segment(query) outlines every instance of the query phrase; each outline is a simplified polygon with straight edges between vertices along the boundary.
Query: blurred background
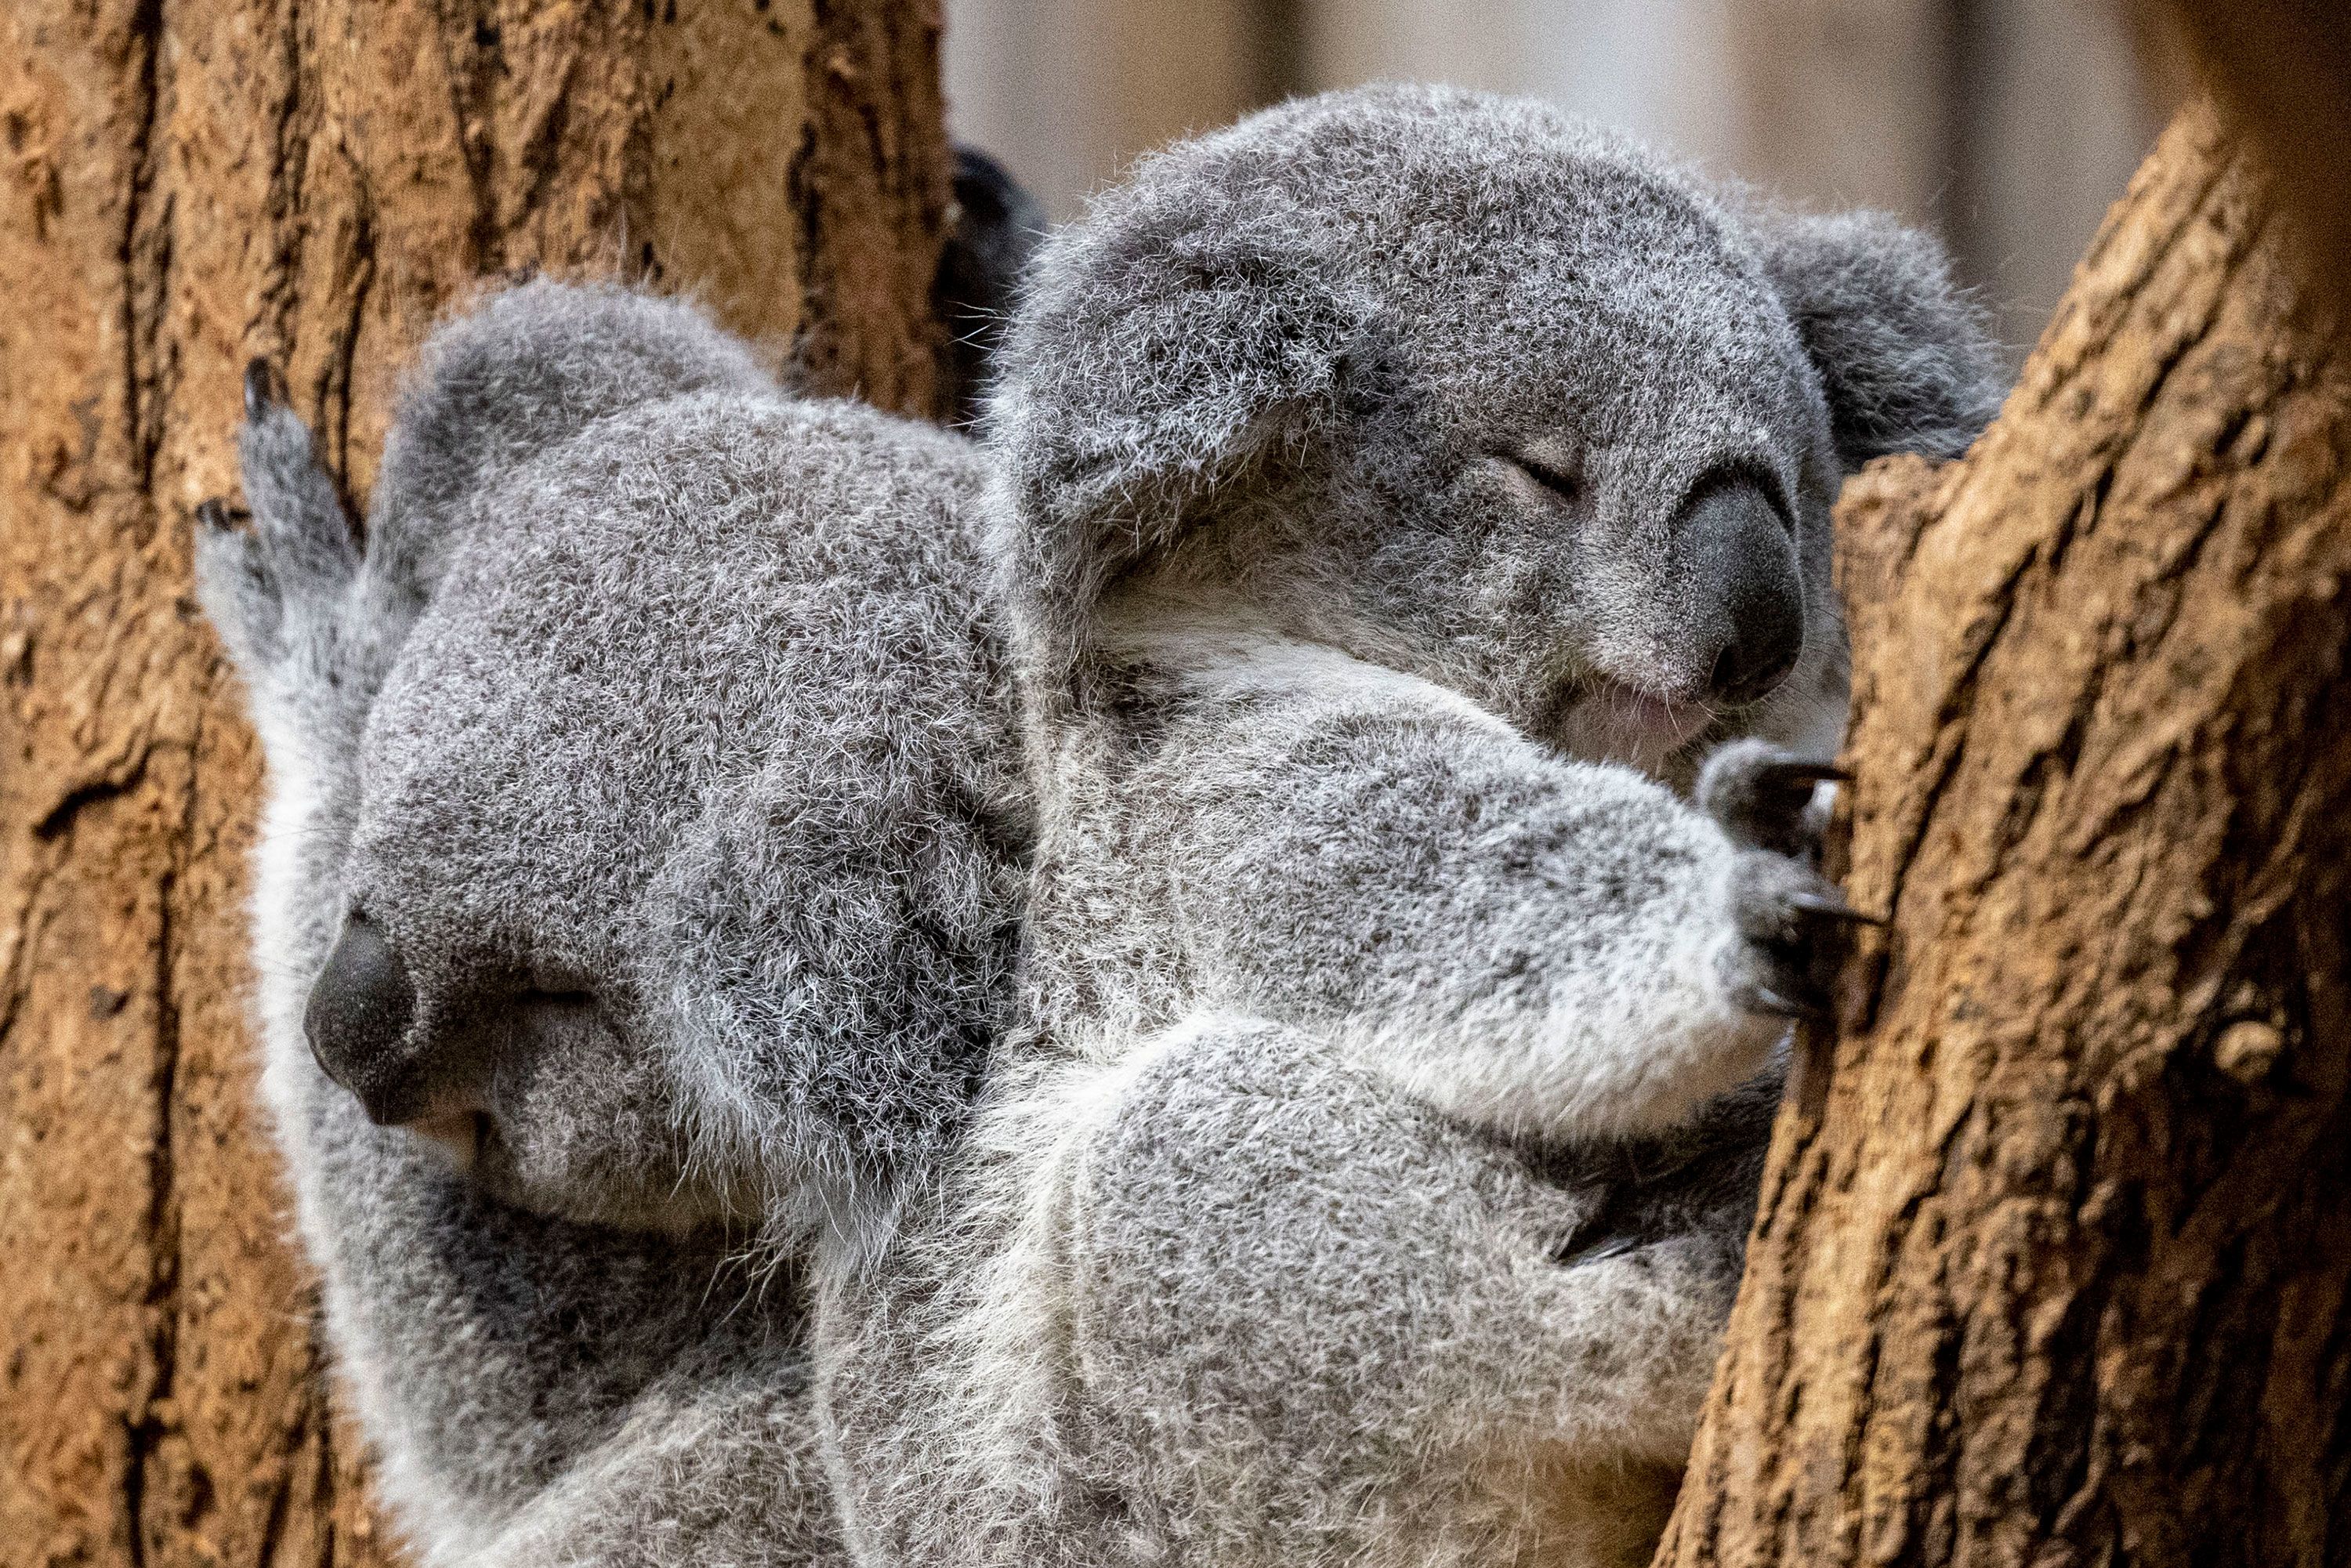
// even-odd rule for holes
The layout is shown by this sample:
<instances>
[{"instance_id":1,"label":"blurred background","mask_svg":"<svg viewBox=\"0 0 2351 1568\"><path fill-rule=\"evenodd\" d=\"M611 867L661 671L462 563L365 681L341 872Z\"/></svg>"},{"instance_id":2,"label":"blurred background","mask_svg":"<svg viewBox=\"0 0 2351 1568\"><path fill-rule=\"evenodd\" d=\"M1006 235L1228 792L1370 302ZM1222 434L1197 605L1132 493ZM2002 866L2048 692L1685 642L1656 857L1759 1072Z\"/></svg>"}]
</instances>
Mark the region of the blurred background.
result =
<instances>
[{"instance_id":1,"label":"blurred background","mask_svg":"<svg viewBox=\"0 0 2351 1568\"><path fill-rule=\"evenodd\" d=\"M952 131L996 154L1062 219L1144 149L1293 94L1379 79L1433 80L1541 97L1813 207L1876 205L1940 231L2017 360L2038 335L2091 235L2161 128L2119 8L2097 0L946 0L946 77Z\"/></svg>"}]
</instances>

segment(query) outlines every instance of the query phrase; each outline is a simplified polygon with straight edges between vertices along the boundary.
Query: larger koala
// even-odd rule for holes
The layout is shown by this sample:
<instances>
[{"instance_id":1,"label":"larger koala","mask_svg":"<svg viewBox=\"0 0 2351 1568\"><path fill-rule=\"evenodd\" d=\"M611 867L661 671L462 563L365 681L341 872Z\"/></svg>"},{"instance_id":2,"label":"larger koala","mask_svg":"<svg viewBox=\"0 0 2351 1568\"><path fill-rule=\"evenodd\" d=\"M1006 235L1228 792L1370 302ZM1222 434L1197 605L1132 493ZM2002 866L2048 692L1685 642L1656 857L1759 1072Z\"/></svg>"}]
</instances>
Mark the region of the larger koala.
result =
<instances>
[{"instance_id":1,"label":"larger koala","mask_svg":"<svg viewBox=\"0 0 2351 1568\"><path fill-rule=\"evenodd\" d=\"M1008 607L1039 822L1018 1026L946 1179L916 1195L878 1263L827 1269L819 1308L820 1393L849 1540L868 1564L1631 1563L1645 1560L1673 1490L1736 1277L1786 1013L1819 1005L1817 956L1848 914L1787 849L1843 710L1844 655L1828 582L1829 506L1843 475L1880 452L1956 453L1992 412L1996 361L1930 243L1876 218L1795 219L1746 206L1543 107L1446 90L1378 88L1291 104L1155 157L1042 252L990 413L998 473L991 544Z\"/></svg>"},{"instance_id":2,"label":"larger koala","mask_svg":"<svg viewBox=\"0 0 2351 1568\"><path fill-rule=\"evenodd\" d=\"M242 455L251 529L208 507L196 541L200 591L246 682L272 776L255 904L266 1090L295 1177L303 1237L324 1274L327 1327L396 1511L431 1565L840 1562L828 1488L816 1465L797 1261L810 1228L852 1225L953 1135L1007 1008L1026 821L998 619L985 595L975 514L984 466L967 442L850 404L793 399L690 308L622 292L537 283L505 293L436 334L394 423L362 537L266 371L250 376Z\"/></svg>"}]
</instances>

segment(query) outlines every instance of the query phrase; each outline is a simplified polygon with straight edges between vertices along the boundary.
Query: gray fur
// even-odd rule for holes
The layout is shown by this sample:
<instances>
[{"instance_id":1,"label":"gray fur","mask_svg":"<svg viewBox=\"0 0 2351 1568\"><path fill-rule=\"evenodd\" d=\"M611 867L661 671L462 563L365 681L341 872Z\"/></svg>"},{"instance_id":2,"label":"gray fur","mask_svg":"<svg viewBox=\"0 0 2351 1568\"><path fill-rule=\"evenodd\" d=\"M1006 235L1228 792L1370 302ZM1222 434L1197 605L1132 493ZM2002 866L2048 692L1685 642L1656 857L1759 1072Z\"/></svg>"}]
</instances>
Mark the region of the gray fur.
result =
<instances>
[{"instance_id":1,"label":"gray fur","mask_svg":"<svg viewBox=\"0 0 2351 1568\"><path fill-rule=\"evenodd\" d=\"M1889 452L1915 452L1940 459L1960 455L1998 411L2006 379L1988 352L1982 312L1953 285L1948 258L1935 240L1874 212L1809 215L1765 208L1753 214L1764 266L1823 381L1837 450L1849 471Z\"/></svg>"},{"instance_id":2,"label":"gray fur","mask_svg":"<svg viewBox=\"0 0 2351 1568\"><path fill-rule=\"evenodd\" d=\"M1939 272L1791 232L1542 109L1441 90L1376 89L1295 104L1158 158L1047 250L1007 350L989 537L974 538L983 465L959 443L843 405L790 401L690 311L610 290L517 289L438 337L392 441L360 550L291 413L260 397L245 440L254 532L205 524L201 585L251 688L274 774L256 915L269 1089L327 1291L329 1331L399 1511L432 1563L983 1563L1635 1562L1671 1493L1737 1270L1785 1008L1813 1004L1825 891L1797 857L1786 764L1835 732L1844 666L1826 574L1826 504L1842 471L1869 451L1962 439L1991 360ZM304 997L326 1010L319 1057L410 1130L374 1128L308 1055ZM1707 771L1704 811L1677 795L1718 741L1748 736ZM814 1357L796 1304L800 1268L816 1274ZM1750 643L1792 619L1786 672Z\"/></svg>"},{"instance_id":3,"label":"gray fur","mask_svg":"<svg viewBox=\"0 0 2351 1568\"><path fill-rule=\"evenodd\" d=\"M1817 1004L1815 966L1841 919L1772 817L1792 747L1832 744L1843 715L1844 647L1827 579L1829 501L1863 444L1948 448L1991 377L1991 350L1938 273L1847 266L1836 287L1940 288L1938 303L1882 315L1945 334L1946 382L1904 334L1796 319L1785 292L1813 271L1741 211L1670 168L1540 107L1441 89L1374 89L1293 103L1153 158L1040 253L990 413L998 471L990 538L1012 630L1039 827L1022 969L1022 1009L967 1141L869 1267L833 1258L820 1273L820 1393L850 1541L867 1564L1644 1562L1707 1382L1748 1218L1785 1011ZM1740 612L1723 598L1758 570L1802 622L1801 658L1761 701L1715 701ZM1736 831L1678 796L1709 747L1751 736L1710 775L1710 799L1741 803ZM1694 553L1690 518L1735 485L1737 528ZM1904 366L1819 361L1893 352Z\"/></svg>"},{"instance_id":4,"label":"gray fur","mask_svg":"<svg viewBox=\"0 0 2351 1568\"><path fill-rule=\"evenodd\" d=\"M1827 509L1844 471L1885 449L1950 451L1991 413L1998 360L1929 240L1871 217L1755 220L1635 148L1541 107L1432 89L1374 89L1358 97L1306 100L1148 161L1034 263L1031 297L1005 348L1008 382L991 406L991 432L1012 506L998 557L1029 653L1067 664L1089 640L1108 584L1147 560L1228 580L1296 622L1290 630L1455 685L1544 739L1608 726L1580 709L1602 683L1703 699L1683 630L1709 585L1676 559L1675 517L1712 475L1750 475L1794 527L1813 645L1776 700L1813 708L1843 680L1827 571ZM1541 491L1514 457L1573 483L1570 497Z\"/></svg>"},{"instance_id":5,"label":"gray fur","mask_svg":"<svg viewBox=\"0 0 2351 1568\"><path fill-rule=\"evenodd\" d=\"M983 467L967 443L852 405L789 399L691 308L613 290L536 284L505 293L437 333L397 417L360 550L298 421L260 385L242 442L252 531L208 507L198 542L199 590L246 679L273 779L254 912L266 1087L297 1186L303 1239L324 1273L328 1333L399 1517L428 1563L816 1563L841 1559L816 1458L794 1251L812 1222L864 1214L954 1134L1006 1007L1026 821L1002 661L970 517ZM313 999L354 1013L317 1042L340 1072L381 1087L413 1125L378 1128L313 1063L303 1011L348 916L388 941L407 993L388 1015L377 977Z\"/></svg>"}]
</instances>

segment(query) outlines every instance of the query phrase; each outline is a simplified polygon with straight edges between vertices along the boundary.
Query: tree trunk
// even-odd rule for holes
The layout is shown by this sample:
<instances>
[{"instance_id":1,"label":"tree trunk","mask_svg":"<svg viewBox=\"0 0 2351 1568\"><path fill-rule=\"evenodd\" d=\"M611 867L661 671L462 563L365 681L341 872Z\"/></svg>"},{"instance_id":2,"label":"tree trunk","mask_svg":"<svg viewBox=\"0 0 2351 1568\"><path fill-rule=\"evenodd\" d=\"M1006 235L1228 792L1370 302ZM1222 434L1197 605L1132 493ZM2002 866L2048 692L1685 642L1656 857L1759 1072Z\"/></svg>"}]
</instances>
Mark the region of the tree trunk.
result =
<instances>
[{"instance_id":1,"label":"tree trunk","mask_svg":"<svg viewBox=\"0 0 2351 1568\"><path fill-rule=\"evenodd\" d=\"M2308 252L2312 285L2333 295L2337 308L2351 308L2351 152L2344 144L2346 116L2351 113L2351 9L2340 0L2136 0L2158 51L2167 40L2180 43L2259 150L2281 195L2296 217L2295 244Z\"/></svg>"},{"instance_id":2,"label":"tree trunk","mask_svg":"<svg viewBox=\"0 0 2351 1568\"><path fill-rule=\"evenodd\" d=\"M2351 727L2337 728L2351 625L2351 371L2290 281L2261 187L2209 112L2193 108L2173 128L2103 229L1999 422L1966 459L1941 469L1895 460L1857 480L1841 508L1839 577L1853 619L1856 708L1848 758L1849 894L1894 919L1844 975L1840 1038L1811 1051L1777 1130L1746 1279L1661 1564L2324 1564L2351 1560Z\"/></svg>"},{"instance_id":3,"label":"tree trunk","mask_svg":"<svg viewBox=\"0 0 2351 1568\"><path fill-rule=\"evenodd\" d=\"M384 1560L350 1447L328 1421L309 1287L288 1242L288 1202L255 1106L243 898L260 761L214 643L187 592L191 507L235 486L230 442L246 358L277 360L355 497L367 491L397 376L425 328L483 275L527 267L628 274L699 293L728 324L806 363L818 383L921 412L938 398L942 337L928 314L946 189L932 0L465 0L434 5L325 0L11 0L0 20L0 1564L360 1563Z\"/></svg>"}]
</instances>

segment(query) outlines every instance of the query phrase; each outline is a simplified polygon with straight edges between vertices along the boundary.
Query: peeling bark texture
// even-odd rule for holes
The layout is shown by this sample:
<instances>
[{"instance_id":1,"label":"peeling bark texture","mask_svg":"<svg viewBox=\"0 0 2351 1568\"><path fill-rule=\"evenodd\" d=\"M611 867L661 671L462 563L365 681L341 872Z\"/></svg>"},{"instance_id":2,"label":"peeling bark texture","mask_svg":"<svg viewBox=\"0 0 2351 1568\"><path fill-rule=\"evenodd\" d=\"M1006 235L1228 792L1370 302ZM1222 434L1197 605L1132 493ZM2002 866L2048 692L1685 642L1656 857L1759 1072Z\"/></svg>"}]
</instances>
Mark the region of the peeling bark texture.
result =
<instances>
[{"instance_id":1,"label":"peeling bark texture","mask_svg":"<svg viewBox=\"0 0 2351 1568\"><path fill-rule=\"evenodd\" d=\"M0 10L0 1565L366 1564L387 1560L349 1442L328 1418L309 1296L253 1092L243 904L260 762L221 658L188 593L190 508L235 487L230 439L246 358L275 359L355 497L368 490L395 382L423 330L483 277L526 268L629 276L694 292L820 386L925 413L938 398L943 336L927 314L947 188L932 0L14 0Z\"/></svg>"},{"instance_id":2,"label":"peeling bark texture","mask_svg":"<svg viewBox=\"0 0 2351 1568\"><path fill-rule=\"evenodd\" d=\"M1943 468L1895 459L1856 480L1841 507L1839 582L1851 609L1856 681L1845 885L1857 904L1894 914L1845 970L1837 1042L1811 1051L1777 1129L1745 1283L1660 1564L2336 1564L2351 1559L2351 730L2340 726L2351 560L2351 370L2290 281L2261 190L2209 110L2185 111L2109 218L1998 423L1966 459Z\"/></svg>"}]
</instances>

